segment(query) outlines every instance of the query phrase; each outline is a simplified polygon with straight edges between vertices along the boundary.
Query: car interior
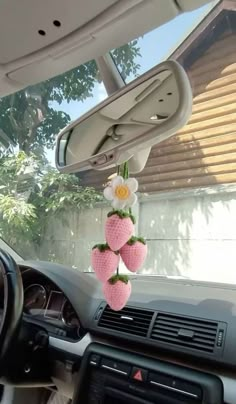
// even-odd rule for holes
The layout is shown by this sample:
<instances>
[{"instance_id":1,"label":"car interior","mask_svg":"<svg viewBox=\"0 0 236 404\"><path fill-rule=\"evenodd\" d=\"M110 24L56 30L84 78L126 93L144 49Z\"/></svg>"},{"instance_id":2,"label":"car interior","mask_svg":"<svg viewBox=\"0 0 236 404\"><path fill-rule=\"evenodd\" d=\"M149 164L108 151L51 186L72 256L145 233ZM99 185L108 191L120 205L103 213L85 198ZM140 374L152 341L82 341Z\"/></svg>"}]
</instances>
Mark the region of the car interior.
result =
<instances>
[{"instance_id":1,"label":"car interior","mask_svg":"<svg viewBox=\"0 0 236 404\"><path fill-rule=\"evenodd\" d=\"M217 207L218 223L216 232L222 232L204 268L199 268L199 276L191 276L191 261L176 251L176 241L182 246L187 236L171 236L160 260L160 236L155 245L150 235L154 228L163 227L165 236L179 227L186 228L183 220L186 204L181 209L182 214L175 222L169 216L169 188L176 185L163 170L169 163L173 165L172 173L179 171L170 151L176 135L183 136L187 124L200 132L203 140L188 140L194 150L206 141L203 134L220 124L214 121L205 130L194 114L210 114L215 106L196 109L195 97L202 97L193 89L197 79L189 74L187 64L181 63L181 43L185 41L184 55L189 55L188 46L196 52L196 38L204 32L200 25L204 19L206 32L203 42L212 39L216 31L224 40L234 34L228 15L236 10L236 1L178 0L52 0L48 2L1 0L0 5L0 150L0 213L1 217L0 234L0 314L0 404L7 404L236 404L236 305L236 279L233 270L227 279L227 261L234 267L235 244L224 252L225 263L216 275L209 268L209 261L214 266L222 246L219 239L224 239L225 211ZM233 106L217 149L225 147L222 138L228 136L231 170L227 181L223 170L216 173L221 189L236 182L233 148L235 106ZM167 32L178 21L189 21L198 12L200 20L189 23L191 30L182 34L177 44L177 27L170 32L167 41L161 33L147 46L141 62L147 65L143 70L133 61L139 56L137 37L142 41L152 32ZM229 106L228 96L235 100L233 82L229 84L211 120L221 119ZM127 257L124 246L132 248L136 242L148 260L136 274L136 250ZM186 186L178 188L179 201L192 185L195 197L199 199L200 191L194 176L189 175ZM200 61L195 61L199 80L210 73L217 62L214 57L202 73ZM126 220L131 229L127 238L119 243L116 225L121 227ZM183 171L191 168L184 156L186 149L184 145L176 155L183 166L179 179L183 181ZM184 266L183 271L169 273L161 267L167 258L169 267ZM148 58L162 46L164 54L149 66ZM102 260L98 268L96 259L106 256L115 262L116 275L107 260ZM226 60L226 48L216 45L218 59ZM215 81L224 80L229 71L234 75L235 61ZM36 240L40 235L41 245L48 254L37 253ZM233 213L228 220L232 223L231 241L236 239ZM194 259L204 261L208 246L203 252L197 252ZM230 59L235 53L235 36L230 41ZM209 93L216 91L215 104L220 90L209 85ZM133 215L140 233L134 237ZM209 52L204 45L199 45L204 58ZM221 18L225 18L227 34L220 31L223 27ZM105 227L106 244L99 244ZM172 209L178 211L180 202L174 200ZM93 95L96 89L104 91L100 98ZM169 57L176 47L178 57ZM79 241L66 243L72 236ZM206 232L212 221L206 219ZM52 233L58 236L58 245L52 237ZM36 229L38 214L41 227ZM102 231L97 236L98 221ZM213 24L206 22L209 14ZM160 160L153 169L154 159ZM208 189L204 201L212 192ZM110 290L116 286L116 296ZM205 154L201 160L212 158ZM186 241L186 250L192 247Z\"/></svg>"}]
</instances>

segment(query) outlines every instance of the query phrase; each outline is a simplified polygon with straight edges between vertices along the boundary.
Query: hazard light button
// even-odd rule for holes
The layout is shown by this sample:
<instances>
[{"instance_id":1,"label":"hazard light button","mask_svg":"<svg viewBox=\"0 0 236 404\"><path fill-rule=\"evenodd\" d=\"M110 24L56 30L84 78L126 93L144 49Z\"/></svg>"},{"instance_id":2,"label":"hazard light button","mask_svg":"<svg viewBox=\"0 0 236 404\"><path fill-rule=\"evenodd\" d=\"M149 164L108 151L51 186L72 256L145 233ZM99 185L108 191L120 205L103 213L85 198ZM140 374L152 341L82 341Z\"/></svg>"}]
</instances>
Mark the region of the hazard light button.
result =
<instances>
[{"instance_id":1,"label":"hazard light button","mask_svg":"<svg viewBox=\"0 0 236 404\"><path fill-rule=\"evenodd\" d=\"M148 374L147 370L146 370L142 368L134 367L132 368L131 377L132 379L140 382L145 382L147 379L147 374Z\"/></svg>"}]
</instances>

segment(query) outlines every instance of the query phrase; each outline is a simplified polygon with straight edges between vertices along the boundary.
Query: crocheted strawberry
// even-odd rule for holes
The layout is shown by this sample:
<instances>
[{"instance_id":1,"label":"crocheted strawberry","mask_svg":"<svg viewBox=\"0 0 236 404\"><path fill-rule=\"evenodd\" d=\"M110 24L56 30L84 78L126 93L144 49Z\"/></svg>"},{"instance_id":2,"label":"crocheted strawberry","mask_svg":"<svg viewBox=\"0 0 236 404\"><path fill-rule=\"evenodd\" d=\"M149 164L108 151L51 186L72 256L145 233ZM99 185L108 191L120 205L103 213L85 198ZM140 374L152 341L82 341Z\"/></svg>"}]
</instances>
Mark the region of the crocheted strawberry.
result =
<instances>
[{"instance_id":1,"label":"crocheted strawberry","mask_svg":"<svg viewBox=\"0 0 236 404\"><path fill-rule=\"evenodd\" d=\"M147 246L143 238L136 237L132 237L120 250L120 254L124 263L128 269L132 272L135 272L141 267L145 260L147 255Z\"/></svg>"},{"instance_id":2,"label":"crocheted strawberry","mask_svg":"<svg viewBox=\"0 0 236 404\"><path fill-rule=\"evenodd\" d=\"M119 254L114 252L109 248L108 244L101 244L99 245L95 245L93 248L91 258L92 267L94 270L98 279L102 282L105 282L113 275L117 268L119 264L120 258Z\"/></svg>"},{"instance_id":3,"label":"crocheted strawberry","mask_svg":"<svg viewBox=\"0 0 236 404\"><path fill-rule=\"evenodd\" d=\"M132 215L128 213L123 211L118 210L108 213L108 218L105 224L105 237L107 242L112 251L117 251L126 244L126 243L131 237L134 233L134 228L135 220Z\"/></svg>"},{"instance_id":4,"label":"crocheted strawberry","mask_svg":"<svg viewBox=\"0 0 236 404\"><path fill-rule=\"evenodd\" d=\"M106 282L103 286L103 292L106 300L108 304L111 308L112 310L117 311L121 310L126 304L130 296L131 292L131 284L127 276L123 275L115 275Z\"/></svg>"}]
</instances>

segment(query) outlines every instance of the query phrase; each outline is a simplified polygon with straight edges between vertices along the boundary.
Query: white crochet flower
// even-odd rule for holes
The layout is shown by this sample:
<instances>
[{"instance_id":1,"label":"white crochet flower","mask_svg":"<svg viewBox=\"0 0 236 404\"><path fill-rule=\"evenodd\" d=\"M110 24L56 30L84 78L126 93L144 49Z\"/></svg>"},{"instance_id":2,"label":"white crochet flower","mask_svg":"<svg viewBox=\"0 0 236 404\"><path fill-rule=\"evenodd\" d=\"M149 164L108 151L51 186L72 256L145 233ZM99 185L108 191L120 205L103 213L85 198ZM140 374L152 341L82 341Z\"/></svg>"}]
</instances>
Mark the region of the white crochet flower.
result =
<instances>
[{"instance_id":1,"label":"white crochet flower","mask_svg":"<svg viewBox=\"0 0 236 404\"><path fill-rule=\"evenodd\" d=\"M112 207L115 209L123 209L126 207L130 207L134 205L137 201L137 196L135 193L138 188L138 181L134 178L130 178L125 180L120 176L116 176L111 182L109 186L104 189L104 196L108 201L112 201Z\"/></svg>"}]
</instances>

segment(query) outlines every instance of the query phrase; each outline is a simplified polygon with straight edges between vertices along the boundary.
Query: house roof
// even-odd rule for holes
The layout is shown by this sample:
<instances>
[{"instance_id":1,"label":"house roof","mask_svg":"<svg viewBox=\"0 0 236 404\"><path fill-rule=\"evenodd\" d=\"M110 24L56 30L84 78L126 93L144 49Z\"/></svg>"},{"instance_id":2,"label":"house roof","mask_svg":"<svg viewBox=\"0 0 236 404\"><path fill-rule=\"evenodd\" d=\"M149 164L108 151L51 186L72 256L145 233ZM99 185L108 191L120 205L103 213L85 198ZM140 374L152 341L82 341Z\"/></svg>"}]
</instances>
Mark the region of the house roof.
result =
<instances>
[{"instance_id":1,"label":"house roof","mask_svg":"<svg viewBox=\"0 0 236 404\"><path fill-rule=\"evenodd\" d=\"M178 40L178 42L175 42L173 45L167 52L163 59L164 60L169 59L182 44L196 29L199 25L212 11L219 3L222 0L216 0L212 1L203 7L203 11L199 14L198 12L198 17L193 21L191 26L186 29L182 35Z\"/></svg>"},{"instance_id":2,"label":"house roof","mask_svg":"<svg viewBox=\"0 0 236 404\"><path fill-rule=\"evenodd\" d=\"M223 0L214 7L210 11L195 28L172 53L168 58L176 60L183 65L184 68L188 68L206 51L226 32L236 32L236 0Z\"/></svg>"}]
</instances>

